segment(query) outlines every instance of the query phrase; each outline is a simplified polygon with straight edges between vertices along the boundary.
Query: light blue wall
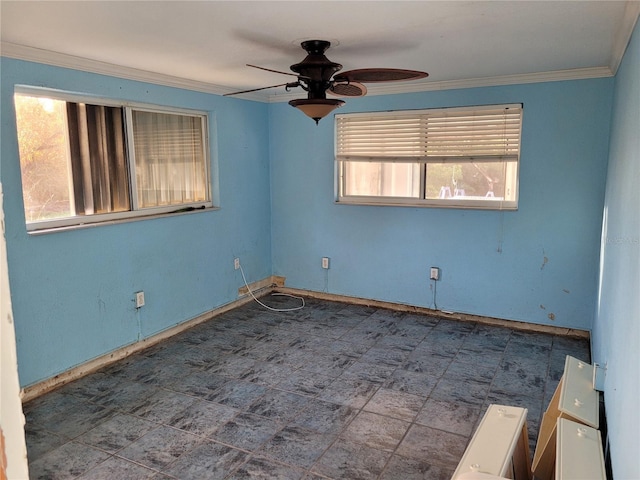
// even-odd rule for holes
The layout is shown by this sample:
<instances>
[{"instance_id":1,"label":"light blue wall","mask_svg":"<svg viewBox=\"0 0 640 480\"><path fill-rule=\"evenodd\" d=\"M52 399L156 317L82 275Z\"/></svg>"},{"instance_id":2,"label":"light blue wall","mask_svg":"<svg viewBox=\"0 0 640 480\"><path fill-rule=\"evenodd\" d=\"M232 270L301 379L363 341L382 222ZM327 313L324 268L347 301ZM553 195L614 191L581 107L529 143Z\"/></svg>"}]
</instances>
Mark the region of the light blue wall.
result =
<instances>
[{"instance_id":1,"label":"light blue wall","mask_svg":"<svg viewBox=\"0 0 640 480\"><path fill-rule=\"evenodd\" d=\"M601 273L598 303L593 335L593 356L595 361L607 366L605 382L605 396L614 478L619 479L640 479L640 461L638 455L640 451L640 411L637 404L640 393L640 107L640 24L638 24L616 76L609 161L603 221Z\"/></svg>"},{"instance_id":2,"label":"light blue wall","mask_svg":"<svg viewBox=\"0 0 640 480\"><path fill-rule=\"evenodd\" d=\"M272 243L274 274L287 276L287 285L298 288L434 308L429 279L429 266L440 266L443 279L437 283L436 305L439 309L587 330L592 326L596 296L602 209L604 197L613 78L445 91L349 99L340 112L422 108L511 103L524 103L519 210L510 212L446 209L334 205L333 116L323 119L318 126L285 103L270 106L271 141ZM331 268L327 272L321 268L321 256L331 257Z\"/></svg>"},{"instance_id":3,"label":"light blue wall","mask_svg":"<svg viewBox=\"0 0 640 480\"><path fill-rule=\"evenodd\" d=\"M3 58L1 66L1 165L10 279L16 330L20 383L24 386L43 380L93 358L163 330L236 299L243 278L233 268L233 257L240 257L250 282L271 275L268 134L268 107L264 104L148 84ZM212 157L218 165L220 210L216 210L36 236L27 235L24 220L18 152L12 96L15 84L41 86L117 99L208 111L211 116ZM133 293L140 290L145 292L146 306L137 312L134 307Z\"/></svg>"}]
</instances>

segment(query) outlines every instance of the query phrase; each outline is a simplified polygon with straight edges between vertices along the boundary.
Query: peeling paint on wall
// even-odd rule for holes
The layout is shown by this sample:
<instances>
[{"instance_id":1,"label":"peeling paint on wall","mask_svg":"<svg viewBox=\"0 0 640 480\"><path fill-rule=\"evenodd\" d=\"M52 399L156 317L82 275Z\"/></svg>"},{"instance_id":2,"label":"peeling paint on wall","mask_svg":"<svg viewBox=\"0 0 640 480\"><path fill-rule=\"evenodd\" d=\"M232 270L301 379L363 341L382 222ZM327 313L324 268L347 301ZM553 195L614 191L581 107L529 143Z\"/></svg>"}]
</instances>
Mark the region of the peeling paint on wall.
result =
<instances>
[{"instance_id":1,"label":"peeling paint on wall","mask_svg":"<svg viewBox=\"0 0 640 480\"><path fill-rule=\"evenodd\" d=\"M547 256L545 256L544 255L542 264L540 268L542 271L546 265L547 264L549 260Z\"/></svg>"}]
</instances>

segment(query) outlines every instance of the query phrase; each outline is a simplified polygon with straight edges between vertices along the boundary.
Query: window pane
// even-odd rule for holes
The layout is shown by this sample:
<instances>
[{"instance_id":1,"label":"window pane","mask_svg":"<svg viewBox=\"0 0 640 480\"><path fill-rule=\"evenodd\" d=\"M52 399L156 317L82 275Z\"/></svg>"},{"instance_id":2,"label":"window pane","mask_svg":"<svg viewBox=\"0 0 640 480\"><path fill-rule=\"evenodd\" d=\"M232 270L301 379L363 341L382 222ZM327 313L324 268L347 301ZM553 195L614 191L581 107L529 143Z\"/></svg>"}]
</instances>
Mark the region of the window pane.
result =
<instances>
[{"instance_id":1,"label":"window pane","mask_svg":"<svg viewBox=\"0 0 640 480\"><path fill-rule=\"evenodd\" d=\"M198 116L151 112L134 110L132 114L134 141L138 207L143 208L208 201L209 196L203 134L203 118Z\"/></svg>"},{"instance_id":2,"label":"window pane","mask_svg":"<svg viewBox=\"0 0 640 480\"><path fill-rule=\"evenodd\" d=\"M15 94L16 115L26 221L28 223L104 213L129 211L128 178L124 139L124 127L121 108L77 103L36 96Z\"/></svg>"},{"instance_id":3,"label":"window pane","mask_svg":"<svg viewBox=\"0 0 640 480\"><path fill-rule=\"evenodd\" d=\"M344 162L345 175L344 196L371 196L420 198L420 164L409 163L353 162Z\"/></svg>"},{"instance_id":4,"label":"window pane","mask_svg":"<svg viewBox=\"0 0 640 480\"><path fill-rule=\"evenodd\" d=\"M516 178L515 174L516 162L498 162L431 163L427 164L426 175L426 199L433 199L462 198L478 200L515 200L515 184Z\"/></svg>"},{"instance_id":5,"label":"window pane","mask_svg":"<svg viewBox=\"0 0 640 480\"><path fill-rule=\"evenodd\" d=\"M15 94L16 116L25 213L27 223L43 220L68 217L75 215L68 143L66 111L66 102L47 98Z\"/></svg>"},{"instance_id":6,"label":"window pane","mask_svg":"<svg viewBox=\"0 0 640 480\"><path fill-rule=\"evenodd\" d=\"M121 212L130 210L128 174L124 132L123 111L121 107L113 107L81 103L67 102L66 107L72 177L76 215L88 215Z\"/></svg>"}]
</instances>

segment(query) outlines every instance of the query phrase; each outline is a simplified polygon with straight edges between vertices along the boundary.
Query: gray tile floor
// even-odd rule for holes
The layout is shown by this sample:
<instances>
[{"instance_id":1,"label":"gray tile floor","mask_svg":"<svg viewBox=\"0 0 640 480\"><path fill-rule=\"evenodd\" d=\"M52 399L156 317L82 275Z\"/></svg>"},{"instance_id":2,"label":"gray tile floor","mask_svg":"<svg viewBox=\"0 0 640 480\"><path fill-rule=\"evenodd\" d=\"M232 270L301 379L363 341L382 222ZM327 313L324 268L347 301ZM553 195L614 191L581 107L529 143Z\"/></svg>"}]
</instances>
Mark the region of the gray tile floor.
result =
<instances>
[{"instance_id":1,"label":"gray tile floor","mask_svg":"<svg viewBox=\"0 0 640 480\"><path fill-rule=\"evenodd\" d=\"M536 440L540 418L560 378L566 354L590 361L588 341L399 312L310 299L303 310L287 313L272 313L255 304L245 305L24 405L31 478L68 479L251 479L445 479L451 476L485 408L492 403L527 407L530 444ZM266 296L265 302L281 307L292 306L297 300Z\"/></svg>"}]
</instances>

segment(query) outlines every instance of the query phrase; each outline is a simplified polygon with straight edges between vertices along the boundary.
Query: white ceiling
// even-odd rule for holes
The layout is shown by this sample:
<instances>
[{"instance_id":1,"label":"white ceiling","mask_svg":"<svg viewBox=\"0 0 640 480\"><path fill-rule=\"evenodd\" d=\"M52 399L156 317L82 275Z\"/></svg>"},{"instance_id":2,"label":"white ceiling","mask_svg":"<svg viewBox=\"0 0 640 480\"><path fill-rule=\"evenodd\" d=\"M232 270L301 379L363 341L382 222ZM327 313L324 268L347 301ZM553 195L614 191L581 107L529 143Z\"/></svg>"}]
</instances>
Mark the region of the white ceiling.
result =
<instances>
[{"instance_id":1,"label":"white ceiling","mask_svg":"<svg viewBox=\"0 0 640 480\"><path fill-rule=\"evenodd\" d=\"M286 1L0 1L2 55L220 93L284 83L294 78L246 67L247 63L284 71L307 55L298 45L305 39L324 39L333 42L327 58L342 64L345 70L378 67L419 69L430 73L427 79L409 83L370 85L370 94L546 80L614 75L640 11L640 1ZM290 98L281 87L250 95L254 100L273 101Z\"/></svg>"}]
</instances>

